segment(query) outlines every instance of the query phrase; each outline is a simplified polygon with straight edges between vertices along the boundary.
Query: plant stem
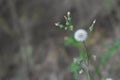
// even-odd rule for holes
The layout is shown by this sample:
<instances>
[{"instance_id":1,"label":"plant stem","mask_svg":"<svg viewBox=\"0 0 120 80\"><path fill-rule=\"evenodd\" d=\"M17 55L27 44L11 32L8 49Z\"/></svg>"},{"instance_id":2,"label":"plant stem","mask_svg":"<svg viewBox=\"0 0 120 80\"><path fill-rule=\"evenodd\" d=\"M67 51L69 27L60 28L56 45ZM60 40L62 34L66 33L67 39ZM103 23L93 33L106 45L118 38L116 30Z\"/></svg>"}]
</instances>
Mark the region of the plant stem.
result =
<instances>
[{"instance_id":1,"label":"plant stem","mask_svg":"<svg viewBox=\"0 0 120 80\"><path fill-rule=\"evenodd\" d=\"M89 66L89 55L87 47L85 42L83 42L86 52L87 56L87 63Z\"/></svg>"},{"instance_id":2,"label":"plant stem","mask_svg":"<svg viewBox=\"0 0 120 80\"><path fill-rule=\"evenodd\" d=\"M89 69L89 55L87 47L85 41L83 43L86 51L87 59L87 70L86 71L88 80L92 80L91 77L90 73L88 67Z\"/></svg>"},{"instance_id":3,"label":"plant stem","mask_svg":"<svg viewBox=\"0 0 120 80\"><path fill-rule=\"evenodd\" d=\"M88 80L92 80L89 70L87 68L87 72L86 70Z\"/></svg>"}]
</instances>

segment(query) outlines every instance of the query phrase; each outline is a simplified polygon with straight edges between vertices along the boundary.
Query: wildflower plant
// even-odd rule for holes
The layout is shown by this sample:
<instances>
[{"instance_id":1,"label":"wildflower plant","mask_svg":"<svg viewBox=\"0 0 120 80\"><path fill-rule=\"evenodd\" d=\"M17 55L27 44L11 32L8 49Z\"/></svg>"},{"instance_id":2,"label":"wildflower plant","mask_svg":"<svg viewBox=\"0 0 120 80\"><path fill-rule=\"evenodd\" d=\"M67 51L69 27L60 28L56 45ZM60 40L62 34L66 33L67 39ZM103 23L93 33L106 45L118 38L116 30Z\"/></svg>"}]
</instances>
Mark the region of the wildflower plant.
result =
<instances>
[{"instance_id":1,"label":"wildflower plant","mask_svg":"<svg viewBox=\"0 0 120 80\"><path fill-rule=\"evenodd\" d=\"M71 64L71 72L73 73L75 80L78 80L79 78L79 74L83 74L81 73L86 72L87 76L88 76L88 80L91 80L91 77L88 69L89 63L89 55L86 44L85 45L86 38L87 40L88 35L87 31L83 29L78 29L78 30L74 32L74 26L72 24L70 12L67 12L67 16L64 16L66 23L65 21L65 25L62 24L58 22L59 23L55 23L55 26L60 27L58 28L63 29L67 31L68 30L72 31L74 34L71 34L73 35L65 39L65 43L69 45L69 44L72 45L77 46L79 48L80 52L83 52L80 50L81 44L82 42L84 46L86 52L85 53L80 53L79 56L79 57L74 58L72 63ZM93 31L94 23L95 25L95 20L94 20L92 25L91 25L89 29L91 33Z\"/></svg>"},{"instance_id":2,"label":"wildflower plant","mask_svg":"<svg viewBox=\"0 0 120 80\"><path fill-rule=\"evenodd\" d=\"M64 16L65 20L65 24L64 25L58 22L59 23L55 23L55 26L61 28L59 29L64 29L66 31L71 31L71 35L69 37L65 37L65 45L68 46L75 46L79 49L79 53L80 52L78 57L74 58L73 57L73 61L71 63L70 69L73 74L75 80L79 80L79 75L83 73L85 73L87 77L88 80L93 80L92 74L91 76L89 69L90 59L91 54L90 56L88 49L87 48L86 41L89 35L94 29L94 27L96 20L94 20L90 26L88 31L87 31L84 29L79 29L75 31L74 32L74 27L72 23L71 13L69 12L67 12L67 16ZM116 44L114 45L106 52L105 53L101 58L100 61L100 65L97 66L95 70L96 74L98 74L99 75L101 70L101 66L102 68L103 66L111 56L115 53L116 49L120 48L120 40L118 40L114 43ZM96 61L96 56L95 55L93 56Z\"/></svg>"}]
</instances>

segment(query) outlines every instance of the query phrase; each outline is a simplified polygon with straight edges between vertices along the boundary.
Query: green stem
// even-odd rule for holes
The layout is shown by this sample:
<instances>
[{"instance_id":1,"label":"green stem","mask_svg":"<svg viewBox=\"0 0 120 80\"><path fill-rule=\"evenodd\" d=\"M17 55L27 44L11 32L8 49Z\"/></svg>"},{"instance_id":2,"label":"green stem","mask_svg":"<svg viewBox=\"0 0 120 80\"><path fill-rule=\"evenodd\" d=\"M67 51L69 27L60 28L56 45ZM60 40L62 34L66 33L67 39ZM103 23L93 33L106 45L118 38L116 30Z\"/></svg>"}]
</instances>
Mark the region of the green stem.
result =
<instances>
[{"instance_id":1,"label":"green stem","mask_svg":"<svg viewBox=\"0 0 120 80\"><path fill-rule=\"evenodd\" d=\"M88 67L89 69L89 53L85 42L83 42L84 47L85 47L87 58L87 66L86 71L88 80L92 80L92 75L91 77Z\"/></svg>"},{"instance_id":2,"label":"green stem","mask_svg":"<svg viewBox=\"0 0 120 80\"><path fill-rule=\"evenodd\" d=\"M87 76L88 80L92 80L91 76L89 71L87 71Z\"/></svg>"},{"instance_id":3,"label":"green stem","mask_svg":"<svg viewBox=\"0 0 120 80\"><path fill-rule=\"evenodd\" d=\"M89 55L87 47L85 42L83 42L86 52L87 58L87 63L89 66Z\"/></svg>"}]
</instances>

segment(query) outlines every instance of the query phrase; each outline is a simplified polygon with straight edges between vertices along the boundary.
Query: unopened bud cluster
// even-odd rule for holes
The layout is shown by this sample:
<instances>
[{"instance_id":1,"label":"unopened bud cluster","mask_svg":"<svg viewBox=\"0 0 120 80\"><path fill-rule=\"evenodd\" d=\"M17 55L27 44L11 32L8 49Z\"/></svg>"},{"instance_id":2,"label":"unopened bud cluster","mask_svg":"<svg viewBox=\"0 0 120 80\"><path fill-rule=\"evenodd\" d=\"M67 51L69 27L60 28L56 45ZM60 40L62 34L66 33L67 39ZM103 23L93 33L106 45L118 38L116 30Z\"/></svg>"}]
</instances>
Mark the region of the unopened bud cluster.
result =
<instances>
[{"instance_id":1,"label":"unopened bud cluster","mask_svg":"<svg viewBox=\"0 0 120 80\"><path fill-rule=\"evenodd\" d=\"M67 30L73 31L73 26L71 21L71 17L70 12L67 12L67 16L64 16L66 23L65 21L65 25L59 23L55 23L55 27L56 26L62 29Z\"/></svg>"}]
</instances>

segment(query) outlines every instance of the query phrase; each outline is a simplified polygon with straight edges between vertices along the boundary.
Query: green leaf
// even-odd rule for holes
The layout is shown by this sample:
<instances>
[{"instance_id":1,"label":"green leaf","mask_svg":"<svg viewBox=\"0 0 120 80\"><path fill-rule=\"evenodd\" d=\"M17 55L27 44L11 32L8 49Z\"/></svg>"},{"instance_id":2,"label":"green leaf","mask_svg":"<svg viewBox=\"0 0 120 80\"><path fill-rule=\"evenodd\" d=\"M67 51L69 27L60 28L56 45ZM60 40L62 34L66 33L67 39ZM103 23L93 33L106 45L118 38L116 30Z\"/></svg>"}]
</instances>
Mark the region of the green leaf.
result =
<instances>
[{"instance_id":1,"label":"green leaf","mask_svg":"<svg viewBox=\"0 0 120 80\"><path fill-rule=\"evenodd\" d=\"M73 25L70 25L69 27L72 32L73 30Z\"/></svg>"},{"instance_id":2,"label":"green leaf","mask_svg":"<svg viewBox=\"0 0 120 80\"><path fill-rule=\"evenodd\" d=\"M61 23L59 26L60 30L61 29L64 27Z\"/></svg>"},{"instance_id":3,"label":"green leaf","mask_svg":"<svg viewBox=\"0 0 120 80\"><path fill-rule=\"evenodd\" d=\"M76 80L78 80L78 72L83 68L81 66L76 63L72 62L71 65L71 72L72 72L75 79Z\"/></svg>"},{"instance_id":4,"label":"green leaf","mask_svg":"<svg viewBox=\"0 0 120 80\"><path fill-rule=\"evenodd\" d=\"M71 72L74 72L72 73L79 72L77 71L81 68L78 66L73 62L71 65Z\"/></svg>"},{"instance_id":5,"label":"green leaf","mask_svg":"<svg viewBox=\"0 0 120 80\"><path fill-rule=\"evenodd\" d=\"M92 80L90 74L86 75L88 76L88 80Z\"/></svg>"},{"instance_id":6,"label":"green leaf","mask_svg":"<svg viewBox=\"0 0 120 80\"><path fill-rule=\"evenodd\" d=\"M104 65L110 58L111 57L113 56L118 48L120 48L120 40L117 40L114 45L110 48L109 48L107 52L105 53L104 54L101 58L100 63L102 65Z\"/></svg>"},{"instance_id":7,"label":"green leaf","mask_svg":"<svg viewBox=\"0 0 120 80\"><path fill-rule=\"evenodd\" d=\"M72 36L68 37L67 37L64 42L65 46L80 46L80 43L75 40Z\"/></svg>"}]
</instances>

